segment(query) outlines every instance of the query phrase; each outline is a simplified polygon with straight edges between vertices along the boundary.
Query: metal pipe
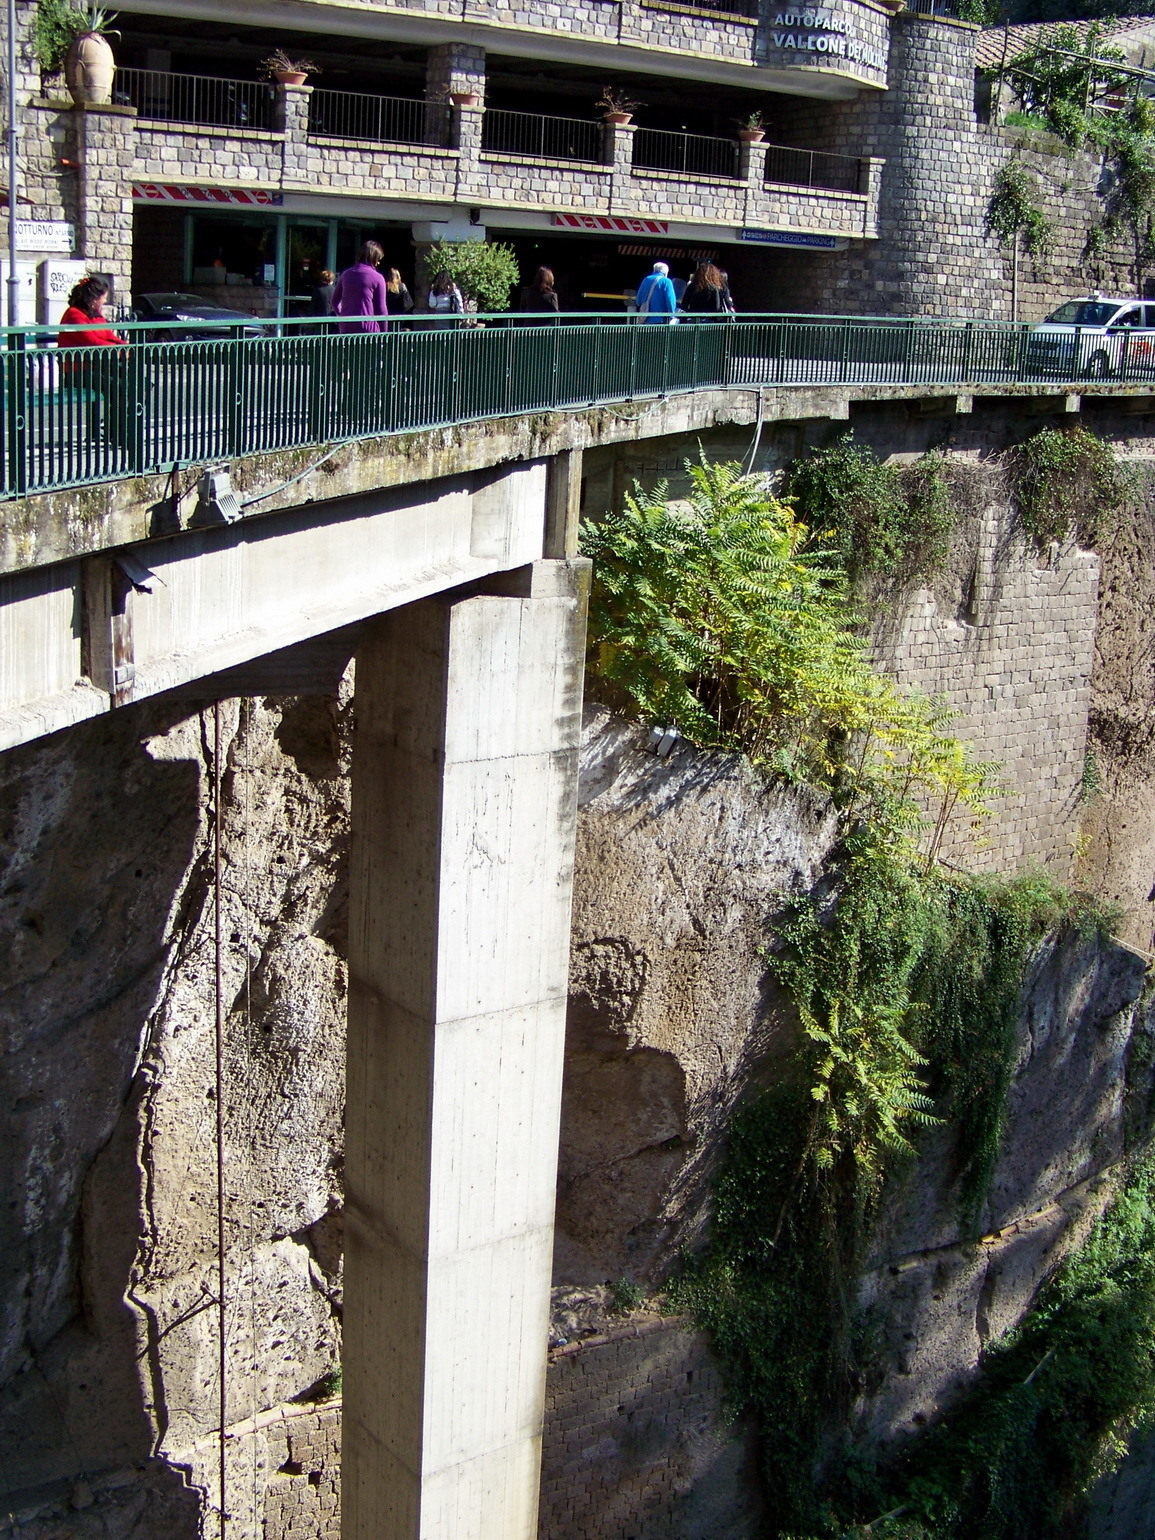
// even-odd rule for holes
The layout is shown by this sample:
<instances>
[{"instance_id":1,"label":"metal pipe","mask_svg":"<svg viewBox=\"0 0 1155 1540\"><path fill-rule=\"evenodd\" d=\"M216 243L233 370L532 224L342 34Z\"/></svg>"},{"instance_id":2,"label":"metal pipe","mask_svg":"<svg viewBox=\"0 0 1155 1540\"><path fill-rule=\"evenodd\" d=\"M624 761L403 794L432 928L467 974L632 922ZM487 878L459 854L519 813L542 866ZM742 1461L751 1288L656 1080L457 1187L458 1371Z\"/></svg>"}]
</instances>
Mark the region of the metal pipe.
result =
<instances>
[{"instance_id":1,"label":"metal pipe","mask_svg":"<svg viewBox=\"0 0 1155 1540\"><path fill-rule=\"evenodd\" d=\"M8 324L14 327L19 324L19 278L17 272L17 225L19 174L16 75L16 0L7 0L7 48L6 83L8 159L8 307Z\"/></svg>"}]
</instances>

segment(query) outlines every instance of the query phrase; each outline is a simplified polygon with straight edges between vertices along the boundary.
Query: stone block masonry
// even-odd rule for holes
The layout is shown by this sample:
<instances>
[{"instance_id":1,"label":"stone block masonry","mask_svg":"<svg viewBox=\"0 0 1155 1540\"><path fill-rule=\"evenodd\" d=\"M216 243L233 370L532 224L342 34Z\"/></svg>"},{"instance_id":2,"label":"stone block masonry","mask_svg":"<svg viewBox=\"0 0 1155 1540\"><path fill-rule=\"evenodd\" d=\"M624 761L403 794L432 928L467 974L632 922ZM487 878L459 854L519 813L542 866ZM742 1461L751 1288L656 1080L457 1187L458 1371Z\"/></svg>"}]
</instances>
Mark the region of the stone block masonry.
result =
<instances>
[{"instance_id":1,"label":"stone block masonry","mask_svg":"<svg viewBox=\"0 0 1155 1540\"><path fill-rule=\"evenodd\" d=\"M960 601L925 588L913 595L894 641L883 649L883 659L905 690L938 697L955 715L953 730L975 747L979 758L997 763L1002 791L994 800L991 821L974 844L962 818L950 826L943 853L973 869L1003 873L1035 865L1047 865L1061 881L1070 876L1081 815L1080 791L1086 750L1098 597L1098 557L1074 546L1056 547L1041 555L1020 540L1006 540L1007 519L991 509L984 520L969 594Z\"/></svg>"}]
</instances>

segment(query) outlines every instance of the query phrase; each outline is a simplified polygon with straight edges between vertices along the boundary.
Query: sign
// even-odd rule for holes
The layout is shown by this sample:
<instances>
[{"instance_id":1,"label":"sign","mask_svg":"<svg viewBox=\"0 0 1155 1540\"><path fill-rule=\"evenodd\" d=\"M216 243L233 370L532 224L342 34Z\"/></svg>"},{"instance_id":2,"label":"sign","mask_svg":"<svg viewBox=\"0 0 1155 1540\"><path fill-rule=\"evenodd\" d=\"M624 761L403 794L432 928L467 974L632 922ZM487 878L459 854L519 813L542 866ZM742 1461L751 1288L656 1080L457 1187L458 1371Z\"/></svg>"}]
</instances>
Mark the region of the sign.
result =
<instances>
[{"instance_id":1,"label":"sign","mask_svg":"<svg viewBox=\"0 0 1155 1540\"><path fill-rule=\"evenodd\" d=\"M739 240L788 247L830 250L843 249L846 243L844 238L831 235L784 230L741 229L739 233Z\"/></svg>"},{"instance_id":2,"label":"sign","mask_svg":"<svg viewBox=\"0 0 1155 1540\"><path fill-rule=\"evenodd\" d=\"M75 227L71 222L50 220L16 219L16 252L72 254L75 244Z\"/></svg>"},{"instance_id":3,"label":"sign","mask_svg":"<svg viewBox=\"0 0 1155 1540\"><path fill-rule=\"evenodd\" d=\"M882 73L886 72L888 61L886 48L850 36L847 18L824 5L778 10L772 18L769 40L773 47L782 51L794 50L807 53L819 53L847 60Z\"/></svg>"},{"instance_id":4,"label":"sign","mask_svg":"<svg viewBox=\"0 0 1155 1540\"><path fill-rule=\"evenodd\" d=\"M669 226L667 221L635 217L589 214L555 213L551 217L554 226L575 230L636 234L668 234Z\"/></svg>"},{"instance_id":5,"label":"sign","mask_svg":"<svg viewBox=\"0 0 1155 1540\"><path fill-rule=\"evenodd\" d=\"M56 324L67 307L69 294L74 286L90 272L90 264L82 260L49 260L40 264L41 324Z\"/></svg>"},{"instance_id":6,"label":"sign","mask_svg":"<svg viewBox=\"0 0 1155 1540\"><path fill-rule=\"evenodd\" d=\"M149 183L134 183L132 187L133 201L187 204L274 207L280 206L283 201L282 193L261 189L252 190Z\"/></svg>"}]
</instances>

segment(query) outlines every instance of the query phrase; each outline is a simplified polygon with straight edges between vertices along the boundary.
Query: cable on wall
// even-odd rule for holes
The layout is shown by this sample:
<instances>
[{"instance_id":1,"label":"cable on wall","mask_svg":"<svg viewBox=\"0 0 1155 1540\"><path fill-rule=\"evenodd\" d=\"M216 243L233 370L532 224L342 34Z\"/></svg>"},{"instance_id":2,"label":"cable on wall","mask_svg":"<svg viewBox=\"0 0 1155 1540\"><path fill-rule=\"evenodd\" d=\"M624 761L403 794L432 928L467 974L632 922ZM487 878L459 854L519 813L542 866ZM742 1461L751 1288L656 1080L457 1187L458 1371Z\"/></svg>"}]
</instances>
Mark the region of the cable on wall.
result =
<instances>
[{"instance_id":1,"label":"cable on wall","mask_svg":"<svg viewBox=\"0 0 1155 1540\"><path fill-rule=\"evenodd\" d=\"M225 1540L227 1525L227 1375L225 1225L225 1137L223 1095L224 1087L224 1020L222 974L222 910L221 887L222 862L221 843L222 830L221 709L218 699L213 705L213 724L214 936L215 1008L214 1031L216 1180L217 1200L218 1377L218 1416L219 1426L218 1463L220 1538Z\"/></svg>"}]
</instances>

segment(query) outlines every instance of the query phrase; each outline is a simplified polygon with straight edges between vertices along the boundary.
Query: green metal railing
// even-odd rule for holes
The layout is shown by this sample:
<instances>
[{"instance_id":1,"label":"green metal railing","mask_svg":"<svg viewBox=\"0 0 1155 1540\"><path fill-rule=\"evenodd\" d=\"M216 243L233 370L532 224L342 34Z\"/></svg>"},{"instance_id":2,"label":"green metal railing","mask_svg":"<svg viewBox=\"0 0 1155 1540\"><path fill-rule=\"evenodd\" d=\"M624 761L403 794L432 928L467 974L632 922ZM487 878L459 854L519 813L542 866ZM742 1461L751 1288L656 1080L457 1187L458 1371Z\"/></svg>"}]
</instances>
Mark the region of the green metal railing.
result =
<instances>
[{"instance_id":1,"label":"green metal railing","mask_svg":"<svg viewBox=\"0 0 1155 1540\"><path fill-rule=\"evenodd\" d=\"M711 388L879 383L935 386L1006 382L1063 382L1104 371L1118 378L1155 382L1155 357L1123 337L1104 353L1101 337L1039 334L1024 326L972 321L772 316L657 324L616 316L565 315L559 321L497 315L454 325L396 324L384 333L345 333L326 320L280 321L222 336L220 323L206 323L204 339L163 341L164 325L123 326L129 347L56 348L56 331L5 329L0 374L4 451L0 496L8 498L301 446L319 445L546 410L574 409ZM193 323L175 323L186 338Z\"/></svg>"}]
</instances>

